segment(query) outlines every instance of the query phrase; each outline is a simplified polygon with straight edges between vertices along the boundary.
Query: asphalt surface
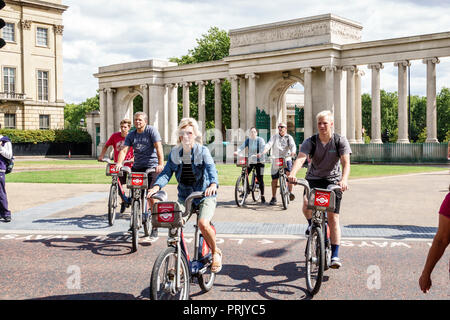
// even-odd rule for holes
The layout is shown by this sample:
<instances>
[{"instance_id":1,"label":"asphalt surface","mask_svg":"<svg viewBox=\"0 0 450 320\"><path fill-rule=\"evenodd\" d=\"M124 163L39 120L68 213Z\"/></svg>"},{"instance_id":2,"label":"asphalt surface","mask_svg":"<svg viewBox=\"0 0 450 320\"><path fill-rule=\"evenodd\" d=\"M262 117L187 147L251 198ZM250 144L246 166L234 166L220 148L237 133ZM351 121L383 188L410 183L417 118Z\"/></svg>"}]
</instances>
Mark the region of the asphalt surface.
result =
<instances>
[{"instance_id":1,"label":"asphalt surface","mask_svg":"<svg viewBox=\"0 0 450 320\"><path fill-rule=\"evenodd\" d=\"M0 260L3 275L0 279L0 299L72 299L145 300L149 298L149 280L153 263L159 253L166 245L165 231L160 229L160 238L153 243L141 237L138 253L131 253L131 239L127 233L129 212L117 219L113 227L108 227L106 213L107 185L28 184L10 183L6 186L14 221L10 223L0 222ZM373 300L434 299L449 300L450 293L449 270L450 255L448 250L437 265L433 274L433 288L425 296L418 288L418 279L437 227L439 207L448 190L450 176L448 171L434 173L367 179L351 180L349 191L345 193L341 209L341 226L343 239L340 254L344 266L339 270L326 271L324 284L315 299L364 299ZM281 209L281 199L278 206L255 204L250 200L245 208L236 208L232 187L220 187L215 222L219 246L224 251L224 266L211 291L203 294L195 283L191 289L191 300L307 300L312 298L306 293L304 265L305 230L306 222L300 213L302 189L298 187L295 191L297 198L286 211ZM175 186L168 186L169 199L176 196ZM186 232L188 240L193 227L188 226Z\"/></svg>"}]
</instances>

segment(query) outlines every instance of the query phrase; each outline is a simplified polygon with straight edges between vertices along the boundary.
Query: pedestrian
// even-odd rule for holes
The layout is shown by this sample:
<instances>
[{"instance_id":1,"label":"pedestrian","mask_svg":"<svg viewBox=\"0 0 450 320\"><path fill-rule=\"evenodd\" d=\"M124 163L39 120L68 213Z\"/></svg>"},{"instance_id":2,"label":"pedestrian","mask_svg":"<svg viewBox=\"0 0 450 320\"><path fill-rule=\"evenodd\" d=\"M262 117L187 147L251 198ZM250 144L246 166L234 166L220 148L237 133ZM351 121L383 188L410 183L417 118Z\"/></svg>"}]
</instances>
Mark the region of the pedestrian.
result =
<instances>
[{"instance_id":1,"label":"pedestrian","mask_svg":"<svg viewBox=\"0 0 450 320\"><path fill-rule=\"evenodd\" d=\"M348 179L350 172L350 159L351 149L348 140L344 137L332 132L334 124L332 111L325 110L316 115L318 129L319 133L310 137L303 142L296 161L288 178L290 182L295 183L297 179L296 175L309 155L311 161L306 174L306 178L311 188L322 188L326 189L329 184L338 184L341 188L341 192L336 192L336 200L334 212L328 212L328 219L330 232L332 255L330 267L336 269L343 266L338 255L341 235L339 220L339 213L342 193L348 189ZM309 226L306 232L308 236L312 220L312 210L307 209L308 200L305 194L303 202L303 207L302 211L306 218Z\"/></svg>"},{"instance_id":2,"label":"pedestrian","mask_svg":"<svg viewBox=\"0 0 450 320\"><path fill-rule=\"evenodd\" d=\"M428 292L432 285L431 276L433 269L444 253L446 249L450 242L450 184L449 186L449 191L443 201L440 208L439 213L439 218L438 229L428 253L427 259L421 275L419 279L419 285L424 294ZM450 260L449 262L449 277L450 275Z\"/></svg>"},{"instance_id":3,"label":"pedestrian","mask_svg":"<svg viewBox=\"0 0 450 320\"><path fill-rule=\"evenodd\" d=\"M6 190L5 185L5 175L7 164L7 160L10 160L13 156L11 140L6 136L0 135L0 217L6 222L11 222L11 213L8 207L8 202Z\"/></svg>"}]
</instances>

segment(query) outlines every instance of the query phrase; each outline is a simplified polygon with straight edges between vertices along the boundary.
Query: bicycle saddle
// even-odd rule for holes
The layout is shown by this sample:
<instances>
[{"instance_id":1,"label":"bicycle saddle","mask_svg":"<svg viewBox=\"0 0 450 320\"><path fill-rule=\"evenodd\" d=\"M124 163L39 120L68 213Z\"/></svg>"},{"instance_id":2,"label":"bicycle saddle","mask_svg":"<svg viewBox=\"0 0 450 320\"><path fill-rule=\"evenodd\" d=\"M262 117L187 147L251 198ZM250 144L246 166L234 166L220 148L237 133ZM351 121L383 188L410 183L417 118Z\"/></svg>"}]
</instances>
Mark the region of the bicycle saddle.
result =
<instances>
[{"instance_id":1,"label":"bicycle saddle","mask_svg":"<svg viewBox=\"0 0 450 320\"><path fill-rule=\"evenodd\" d=\"M161 190L157 192L151 197L161 201L166 201L168 200L168 196L166 192L163 190Z\"/></svg>"}]
</instances>

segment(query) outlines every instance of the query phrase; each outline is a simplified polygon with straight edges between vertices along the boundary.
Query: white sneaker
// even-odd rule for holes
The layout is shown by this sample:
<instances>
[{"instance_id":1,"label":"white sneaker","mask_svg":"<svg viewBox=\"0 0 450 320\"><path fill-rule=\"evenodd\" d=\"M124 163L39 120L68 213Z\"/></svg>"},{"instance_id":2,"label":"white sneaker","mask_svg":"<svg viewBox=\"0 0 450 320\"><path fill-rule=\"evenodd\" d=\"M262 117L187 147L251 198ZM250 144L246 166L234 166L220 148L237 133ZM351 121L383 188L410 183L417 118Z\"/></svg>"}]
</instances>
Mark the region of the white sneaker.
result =
<instances>
[{"instance_id":1,"label":"white sneaker","mask_svg":"<svg viewBox=\"0 0 450 320\"><path fill-rule=\"evenodd\" d=\"M337 269L339 269L342 265L342 264L339 258L338 257L335 257L331 258L331 261L330 268Z\"/></svg>"}]
</instances>

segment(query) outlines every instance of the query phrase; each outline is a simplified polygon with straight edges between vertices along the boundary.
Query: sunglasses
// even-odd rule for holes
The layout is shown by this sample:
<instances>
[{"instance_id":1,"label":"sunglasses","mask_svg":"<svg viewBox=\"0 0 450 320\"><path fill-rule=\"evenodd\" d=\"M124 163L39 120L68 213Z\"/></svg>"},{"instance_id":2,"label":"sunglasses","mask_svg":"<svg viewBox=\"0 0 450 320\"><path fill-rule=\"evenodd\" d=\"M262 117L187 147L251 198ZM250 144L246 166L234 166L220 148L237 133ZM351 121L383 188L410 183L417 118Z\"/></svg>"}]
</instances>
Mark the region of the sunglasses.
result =
<instances>
[{"instance_id":1,"label":"sunglasses","mask_svg":"<svg viewBox=\"0 0 450 320\"><path fill-rule=\"evenodd\" d=\"M286 126L278 126L279 130L281 128L286 128Z\"/></svg>"}]
</instances>

